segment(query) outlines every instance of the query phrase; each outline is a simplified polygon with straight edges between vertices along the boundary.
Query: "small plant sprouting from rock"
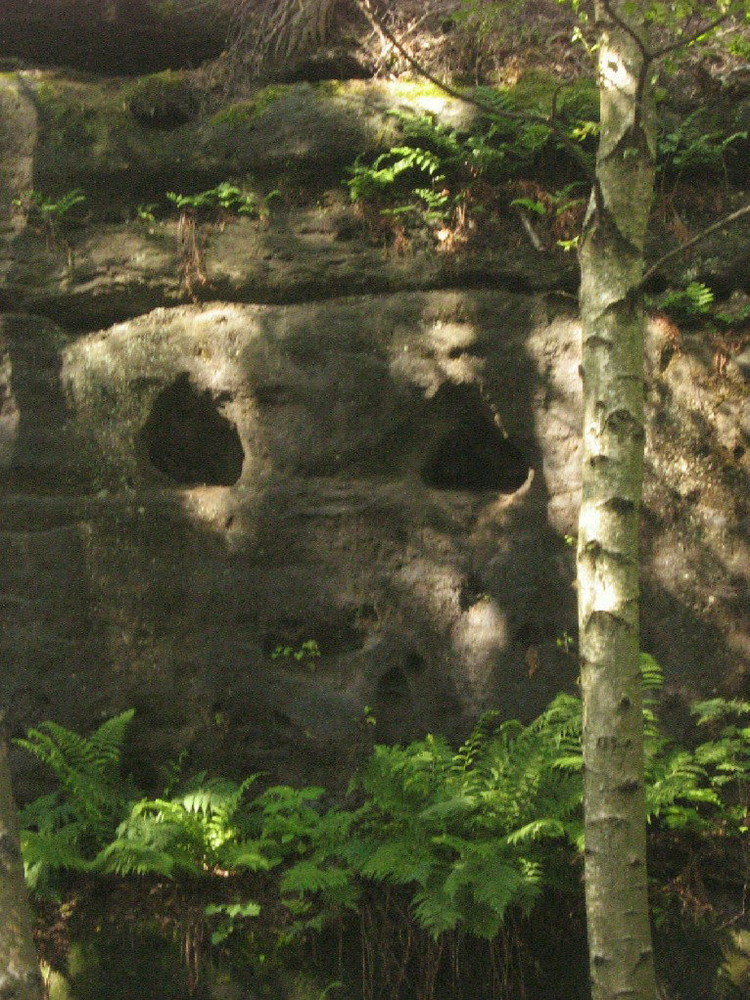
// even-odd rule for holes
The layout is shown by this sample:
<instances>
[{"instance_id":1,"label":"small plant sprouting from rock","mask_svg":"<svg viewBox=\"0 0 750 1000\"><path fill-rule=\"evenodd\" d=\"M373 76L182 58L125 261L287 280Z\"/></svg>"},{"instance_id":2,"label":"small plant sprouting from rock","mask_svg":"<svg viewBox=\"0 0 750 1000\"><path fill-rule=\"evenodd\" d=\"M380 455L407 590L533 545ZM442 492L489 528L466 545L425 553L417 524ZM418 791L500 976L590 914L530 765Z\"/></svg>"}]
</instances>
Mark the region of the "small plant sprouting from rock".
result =
<instances>
[{"instance_id":1,"label":"small plant sprouting from rock","mask_svg":"<svg viewBox=\"0 0 750 1000\"><path fill-rule=\"evenodd\" d=\"M169 191L166 195L167 199L176 205L181 212L190 211L197 213L204 211L219 213L219 221L224 221L233 214L242 215L257 215L259 211L259 203L255 196L245 194L236 186L228 182L222 182L213 188L200 192L187 195Z\"/></svg>"},{"instance_id":2,"label":"small plant sprouting from rock","mask_svg":"<svg viewBox=\"0 0 750 1000\"><path fill-rule=\"evenodd\" d=\"M58 244L65 248L68 258L68 267L72 270L73 260L72 248L61 236L61 232L69 221L72 209L86 201L86 196L80 188L73 188L55 199L37 190L30 190L21 197L14 200L13 205L27 213L29 225L45 236L48 248Z\"/></svg>"},{"instance_id":3,"label":"small plant sprouting from rock","mask_svg":"<svg viewBox=\"0 0 750 1000\"><path fill-rule=\"evenodd\" d=\"M321 652L317 642L311 639L303 642L300 646L296 648L290 645L279 645L272 651L271 658L274 660L292 660L303 666L311 670L316 668L316 661L321 657Z\"/></svg>"},{"instance_id":4,"label":"small plant sprouting from rock","mask_svg":"<svg viewBox=\"0 0 750 1000\"><path fill-rule=\"evenodd\" d=\"M158 207L157 203L144 203L137 205L135 210L137 220L147 226L152 226L156 224L156 212Z\"/></svg>"},{"instance_id":5,"label":"small plant sprouting from rock","mask_svg":"<svg viewBox=\"0 0 750 1000\"><path fill-rule=\"evenodd\" d=\"M671 290L657 300L658 307L675 322L692 323L704 319L710 314L714 299L713 291L703 283L698 281L691 281L683 289Z\"/></svg>"},{"instance_id":6,"label":"small plant sprouting from rock","mask_svg":"<svg viewBox=\"0 0 750 1000\"><path fill-rule=\"evenodd\" d=\"M186 292L193 301L197 301L197 288L206 284L208 280L205 271L204 250L208 235L207 231L200 233L197 225L204 217L209 224L217 224L222 231L232 216L246 215L267 221L270 201L279 196L279 191L273 191L259 199L253 194L248 194L232 183L225 181L210 189L191 194L186 194L170 191L166 193L167 199L175 205L179 212L178 236L181 248L181 273Z\"/></svg>"}]
</instances>

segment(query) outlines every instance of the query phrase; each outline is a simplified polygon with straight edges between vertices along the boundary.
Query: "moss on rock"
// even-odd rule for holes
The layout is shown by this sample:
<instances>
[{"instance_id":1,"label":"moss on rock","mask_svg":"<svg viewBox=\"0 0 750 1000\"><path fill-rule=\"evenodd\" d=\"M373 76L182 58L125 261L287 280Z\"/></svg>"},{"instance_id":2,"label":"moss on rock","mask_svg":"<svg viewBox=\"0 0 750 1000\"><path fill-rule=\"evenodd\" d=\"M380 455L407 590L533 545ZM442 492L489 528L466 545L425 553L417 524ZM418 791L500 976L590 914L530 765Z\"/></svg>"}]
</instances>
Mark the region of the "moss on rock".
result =
<instances>
[{"instance_id":1,"label":"moss on rock","mask_svg":"<svg viewBox=\"0 0 750 1000\"><path fill-rule=\"evenodd\" d=\"M141 124L147 127L163 129L172 129L188 122L194 115L197 109L197 100L193 88L187 83L182 75L169 70L149 75L141 78L123 93L123 97L133 117Z\"/></svg>"}]
</instances>

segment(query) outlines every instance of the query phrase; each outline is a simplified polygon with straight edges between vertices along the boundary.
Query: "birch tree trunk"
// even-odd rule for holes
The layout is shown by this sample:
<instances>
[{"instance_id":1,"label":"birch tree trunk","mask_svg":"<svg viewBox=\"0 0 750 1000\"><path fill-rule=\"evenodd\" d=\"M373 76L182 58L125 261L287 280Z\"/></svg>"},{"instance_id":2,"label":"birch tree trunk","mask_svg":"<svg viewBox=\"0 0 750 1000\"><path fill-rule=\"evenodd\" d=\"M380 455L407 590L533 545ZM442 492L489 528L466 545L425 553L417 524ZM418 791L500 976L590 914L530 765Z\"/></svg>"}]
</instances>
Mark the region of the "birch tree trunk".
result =
<instances>
[{"instance_id":1,"label":"birch tree trunk","mask_svg":"<svg viewBox=\"0 0 750 1000\"><path fill-rule=\"evenodd\" d=\"M645 238L654 185L654 136L650 60L647 47L644 0L596 0L601 127L594 188L580 244L583 402L583 488L578 541L578 593L582 692L584 716L585 887L593 1000L654 1000L656 993L648 910L643 762L643 731L639 661L639 531L644 441L643 391L644 317L641 289Z\"/></svg>"},{"instance_id":2,"label":"birch tree trunk","mask_svg":"<svg viewBox=\"0 0 750 1000\"><path fill-rule=\"evenodd\" d=\"M31 930L32 923L24 882L23 865L20 852L16 808L12 793L7 756L7 747L2 729L2 712L0 709L0 997L10 1000L42 1000L42 983Z\"/></svg>"}]
</instances>

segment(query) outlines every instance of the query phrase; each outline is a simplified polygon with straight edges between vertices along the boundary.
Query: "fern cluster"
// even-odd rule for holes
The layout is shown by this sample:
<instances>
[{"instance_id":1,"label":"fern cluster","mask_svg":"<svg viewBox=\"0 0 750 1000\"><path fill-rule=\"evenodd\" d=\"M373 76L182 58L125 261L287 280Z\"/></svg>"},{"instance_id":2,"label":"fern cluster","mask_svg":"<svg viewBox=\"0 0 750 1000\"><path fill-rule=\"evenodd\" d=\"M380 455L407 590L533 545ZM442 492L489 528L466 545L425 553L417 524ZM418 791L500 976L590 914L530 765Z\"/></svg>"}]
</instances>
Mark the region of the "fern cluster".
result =
<instances>
[{"instance_id":1,"label":"fern cluster","mask_svg":"<svg viewBox=\"0 0 750 1000\"><path fill-rule=\"evenodd\" d=\"M542 122L531 121L519 123L514 119L502 118L503 112L511 111L509 98L497 91L488 91L487 103L493 110L492 117L482 117L474 130L467 134L441 124L428 114L415 114L394 110L388 113L397 120L404 140L369 162L360 158L348 170L349 176L346 181L352 201L376 204L382 214L408 216L431 225L449 222L459 207L477 201L480 191L487 193L488 187L517 176L530 168L551 139L551 129Z\"/></svg>"},{"instance_id":2,"label":"fern cluster","mask_svg":"<svg viewBox=\"0 0 750 1000\"><path fill-rule=\"evenodd\" d=\"M407 895L415 924L436 939L456 929L486 940L497 936L509 912L529 912L545 888L575 889L578 871L571 863L582 848L581 707L579 699L562 693L528 726L486 715L458 751L440 737L430 736L405 746L377 745L341 804L327 804L324 788L275 786L251 797L255 774L241 783L202 774L151 799L121 777L121 749L132 711L115 716L86 738L48 721L17 742L53 770L60 788L22 809L22 843L29 885L38 894L61 891L67 879L86 873L209 879L251 872L264 881L263 893L283 904L289 914L284 934L321 930L332 918L360 908L364 895L392 885ZM674 745L660 732L657 711L661 674L655 661L642 657L646 743L647 809L652 828L726 838L747 834L750 775L750 703L715 699L695 705L696 722L712 736L691 750ZM214 922L214 939L219 942L260 909L254 901L222 897L206 911Z\"/></svg>"}]
</instances>

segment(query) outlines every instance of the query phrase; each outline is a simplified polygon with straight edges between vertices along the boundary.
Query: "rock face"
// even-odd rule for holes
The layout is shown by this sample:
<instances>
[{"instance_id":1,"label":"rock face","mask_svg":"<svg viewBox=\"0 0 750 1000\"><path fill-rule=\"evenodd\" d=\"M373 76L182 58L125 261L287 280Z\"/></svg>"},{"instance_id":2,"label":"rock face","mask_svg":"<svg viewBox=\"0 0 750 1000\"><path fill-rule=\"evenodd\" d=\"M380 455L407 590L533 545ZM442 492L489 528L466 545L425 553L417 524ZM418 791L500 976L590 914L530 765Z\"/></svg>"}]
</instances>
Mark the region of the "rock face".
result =
<instances>
[{"instance_id":1,"label":"rock face","mask_svg":"<svg viewBox=\"0 0 750 1000\"><path fill-rule=\"evenodd\" d=\"M314 94L309 85L275 92L211 120L156 121L129 113L120 80L98 86L18 74L0 87L8 134L0 206L0 601L3 609L0 690L18 730L47 717L83 729L133 704L138 710L133 764L148 778L148 767L188 747L191 766L340 785L371 741L406 739L430 729L457 735L485 708L531 719L558 689L575 685L573 560L579 485L579 332L569 292L576 280L568 257L534 250L511 212L490 247L446 253L415 241L403 255L379 245L321 166L376 147L385 107L407 97L376 84ZM648 359L649 446L644 523L643 644L665 667L677 725L686 696L748 691L747 387L741 366L730 361L720 377L707 342L656 319L651 328ZM261 173L260 196L278 183L284 204L270 215L202 229L200 268L188 300L178 220L132 219L138 201L156 190L197 190L227 177L227 165ZM41 178L61 192L82 185L89 196L83 213L66 232L35 231L12 201ZM309 196L296 204L291 192L304 174ZM34 790L32 771L21 773L21 794ZM366 705L378 720L374 729L362 719ZM455 117L461 110L444 101L440 113Z\"/></svg>"},{"instance_id":2,"label":"rock face","mask_svg":"<svg viewBox=\"0 0 750 1000\"><path fill-rule=\"evenodd\" d=\"M7 485L1 509L5 617L3 690L19 723L51 715L82 727L129 704L138 708L142 765L187 744L199 763L241 772L260 767L280 776L337 780L368 740L362 709L374 709L377 739L408 738L431 728L456 734L480 711L492 707L529 719L560 686L572 686L576 673L559 640L575 631L572 550L565 539L575 531L578 475L578 329L566 306L548 297L465 291L350 298L287 307L214 304L160 310L102 332L72 339L40 317L6 316L2 327L3 370L2 451ZM646 529L644 643L668 669L673 689L686 691L741 688L748 659L741 626L747 564L739 497L743 473L721 451L737 447L739 408L729 401L695 415L698 360L684 355L652 382L652 424ZM310 639L319 644L320 658L273 656L280 646L297 651ZM651 354L658 359L664 346L657 324Z\"/></svg>"},{"instance_id":3,"label":"rock face","mask_svg":"<svg viewBox=\"0 0 750 1000\"><path fill-rule=\"evenodd\" d=\"M144 73L162 69L196 65L220 53L225 40L228 21L228 6L221 0L200 0L196 3L178 4L163 0L4 0L0 14L0 57L20 57L38 65L63 65L101 73Z\"/></svg>"},{"instance_id":4,"label":"rock face","mask_svg":"<svg viewBox=\"0 0 750 1000\"><path fill-rule=\"evenodd\" d=\"M566 316L548 320L543 299L506 293L441 293L350 298L290 307L222 305L165 309L63 345L58 330L38 318L5 317L3 344L7 357L5 461L10 490L2 509L9 617L6 638L15 668L4 681L20 718L58 711L62 699L79 724L135 703L150 753L192 743L198 756L238 770L261 766L287 774L337 773L362 743L364 706L374 709L378 738L404 738L430 728L456 732L480 710L499 703L531 716L572 671L554 640L573 628L570 553L560 535L572 529L576 493L561 452L577 449L567 429L576 423L575 325ZM272 658L278 646L299 649L307 639L318 642L320 659ZM29 643L31 622L39 622L36 642Z\"/></svg>"}]
</instances>

